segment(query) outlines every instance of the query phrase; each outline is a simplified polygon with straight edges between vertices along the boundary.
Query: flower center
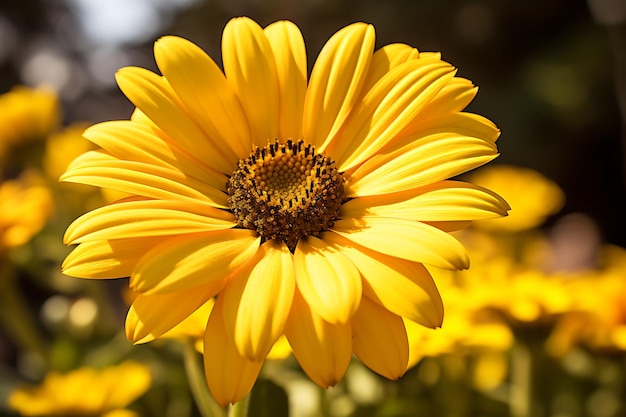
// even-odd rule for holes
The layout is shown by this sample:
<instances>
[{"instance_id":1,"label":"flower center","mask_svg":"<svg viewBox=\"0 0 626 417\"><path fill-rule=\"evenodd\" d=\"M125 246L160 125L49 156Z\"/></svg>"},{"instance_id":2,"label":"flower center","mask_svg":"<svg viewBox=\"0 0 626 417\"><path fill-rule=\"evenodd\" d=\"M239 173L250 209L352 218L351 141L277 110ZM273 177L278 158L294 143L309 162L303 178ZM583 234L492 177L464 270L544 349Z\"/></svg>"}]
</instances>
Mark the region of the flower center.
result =
<instances>
[{"instance_id":1,"label":"flower center","mask_svg":"<svg viewBox=\"0 0 626 417\"><path fill-rule=\"evenodd\" d=\"M301 140L295 141L289 140L285 143L276 142L261 148L256 148L248 158L239 160L237 168L227 182L228 202L241 227L255 230L265 239L283 240L293 253L298 240L309 235L318 236L321 232L331 228L341 205L345 199L344 179L331 160L324 155L315 153L314 147L307 145Z\"/></svg>"}]
</instances>

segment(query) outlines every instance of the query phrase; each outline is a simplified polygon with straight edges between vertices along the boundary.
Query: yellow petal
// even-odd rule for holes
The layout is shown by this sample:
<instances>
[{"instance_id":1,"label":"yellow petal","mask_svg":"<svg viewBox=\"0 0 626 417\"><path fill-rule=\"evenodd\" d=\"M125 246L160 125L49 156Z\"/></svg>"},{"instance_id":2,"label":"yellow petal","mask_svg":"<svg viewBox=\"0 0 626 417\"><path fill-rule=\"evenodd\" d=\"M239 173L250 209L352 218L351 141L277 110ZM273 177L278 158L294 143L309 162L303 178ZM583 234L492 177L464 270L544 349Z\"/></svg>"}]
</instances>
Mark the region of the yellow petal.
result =
<instances>
[{"instance_id":1,"label":"yellow petal","mask_svg":"<svg viewBox=\"0 0 626 417\"><path fill-rule=\"evenodd\" d=\"M411 60L396 67L380 79L358 104L335 141L329 147L340 171L346 171L360 164L393 139L418 115L420 111L454 76L454 67L442 61Z\"/></svg>"},{"instance_id":2,"label":"yellow petal","mask_svg":"<svg viewBox=\"0 0 626 417\"><path fill-rule=\"evenodd\" d=\"M250 130L241 104L234 89L215 62L199 47L193 43L183 38L172 36L166 36L159 39L155 44L154 50L156 62L161 71L196 122L216 146L227 146L231 148L233 155L237 155L237 159L246 157L252 148L250 140Z\"/></svg>"},{"instance_id":3,"label":"yellow petal","mask_svg":"<svg viewBox=\"0 0 626 417\"><path fill-rule=\"evenodd\" d=\"M276 342L267 356L267 359L276 360L284 359L288 357L292 352L291 346L289 344L287 339L283 333Z\"/></svg>"},{"instance_id":4,"label":"yellow petal","mask_svg":"<svg viewBox=\"0 0 626 417\"><path fill-rule=\"evenodd\" d=\"M248 120L252 137L252 143L264 147L268 142L277 138L278 133L279 101L279 88L276 64L270 44L261 27L254 21L246 17L240 17L229 20L223 32L222 45L223 66L227 79L233 86L240 100Z\"/></svg>"},{"instance_id":5,"label":"yellow petal","mask_svg":"<svg viewBox=\"0 0 626 417\"><path fill-rule=\"evenodd\" d=\"M466 269L469 265L469 259L461 243L450 235L432 226L420 222L401 219L370 217L365 217L358 219L346 219L336 221L332 231L339 234L356 243L377 252L415 262L425 263L444 269Z\"/></svg>"},{"instance_id":6,"label":"yellow petal","mask_svg":"<svg viewBox=\"0 0 626 417\"><path fill-rule=\"evenodd\" d=\"M128 160L173 168L188 176L191 176L217 189L223 189L227 179L225 175L209 167L192 155L183 150L159 129L145 124L127 120L117 120L95 124L85 130L83 136L95 144L101 147L111 155L118 159Z\"/></svg>"},{"instance_id":7,"label":"yellow petal","mask_svg":"<svg viewBox=\"0 0 626 417\"><path fill-rule=\"evenodd\" d=\"M282 242L269 241L261 245L254 259L250 261L249 265L236 274L228 283L222 295L224 307L224 316L227 329L232 329L235 343L240 354L251 360L263 360L267 355L283 332L285 323L290 310L295 288L295 281L292 255L286 245Z\"/></svg>"},{"instance_id":8,"label":"yellow petal","mask_svg":"<svg viewBox=\"0 0 626 417\"><path fill-rule=\"evenodd\" d=\"M82 278L118 278L129 277L138 261L146 252L147 248L151 248L162 241L162 237L112 240L103 240L84 242L79 245L67 256L62 265L62 272L67 275Z\"/></svg>"},{"instance_id":9,"label":"yellow petal","mask_svg":"<svg viewBox=\"0 0 626 417\"><path fill-rule=\"evenodd\" d=\"M382 77L392 69L401 64L408 61L419 58L419 53L417 49L409 45L400 43L395 43L386 45L381 48L374 53L365 83L364 82L363 91L365 92L369 91Z\"/></svg>"},{"instance_id":10,"label":"yellow petal","mask_svg":"<svg viewBox=\"0 0 626 417\"><path fill-rule=\"evenodd\" d=\"M94 210L83 215L68 226L64 238L65 244L72 244L96 240L146 237L157 236L172 236L180 234L221 230L232 228L236 224L231 214L214 208L206 204L177 201L145 200L147 201L132 201L111 204Z\"/></svg>"},{"instance_id":11,"label":"yellow petal","mask_svg":"<svg viewBox=\"0 0 626 417\"><path fill-rule=\"evenodd\" d=\"M235 168L238 158L233 155L229 148L212 143L204 132L197 126L165 78L143 68L127 67L119 70L116 74L116 79L120 88L129 100L151 119L154 123L186 151L206 161L208 165L224 173L230 174Z\"/></svg>"},{"instance_id":12,"label":"yellow petal","mask_svg":"<svg viewBox=\"0 0 626 417\"><path fill-rule=\"evenodd\" d=\"M107 408L110 409L126 407L149 389L152 381L150 371L146 366L137 362L127 361L115 366L104 369L100 377L108 383L110 387L107 397Z\"/></svg>"},{"instance_id":13,"label":"yellow petal","mask_svg":"<svg viewBox=\"0 0 626 417\"><path fill-rule=\"evenodd\" d=\"M469 80L459 77L455 77L446 84L425 107L420 114L420 118L427 118L453 112L458 112L466 108L475 97L479 89Z\"/></svg>"},{"instance_id":14,"label":"yellow petal","mask_svg":"<svg viewBox=\"0 0 626 417\"><path fill-rule=\"evenodd\" d=\"M352 352L351 341L352 336L349 324L330 324L312 311L307 303L296 290L290 315L285 327L285 334L293 350L294 355L302 368L312 381L324 388L337 384L343 377L349 365Z\"/></svg>"},{"instance_id":15,"label":"yellow petal","mask_svg":"<svg viewBox=\"0 0 626 417\"><path fill-rule=\"evenodd\" d=\"M394 314L377 304L364 297L358 310L352 319L353 350L356 356L368 367L379 374L391 380L397 380L403 375L407 368L409 353L409 348L407 334L402 318Z\"/></svg>"},{"instance_id":16,"label":"yellow petal","mask_svg":"<svg viewBox=\"0 0 626 417\"><path fill-rule=\"evenodd\" d=\"M216 280L224 283L227 277L241 267L253 257L258 250L260 239L253 230L243 229L228 229L218 231L173 237L152 248L146 248L145 256L138 262L130 280L130 285L133 290L147 294L154 293L164 293L185 290L196 285L208 285Z\"/></svg>"},{"instance_id":17,"label":"yellow petal","mask_svg":"<svg viewBox=\"0 0 626 417\"><path fill-rule=\"evenodd\" d=\"M335 247L320 239L310 236L299 241L295 251L294 262L297 286L303 297L314 312L330 323L346 323L358 308L362 293L362 284L359 272L353 263Z\"/></svg>"},{"instance_id":18,"label":"yellow petal","mask_svg":"<svg viewBox=\"0 0 626 417\"><path fill-rule=\"evenodd\" d=\"M169 338L187 340L191 339L193 341L197 351L203 354L203 345L204 333L206 329L207 323L215 302L215 298L211 298L196 309L187 317L174 327L160 336L163 338Z\"/></svg>"},{"instance_id":19,"label":"yellow petal","mask_svg":"<svg viewBox=\"0 0 626 417\"><path fill-rule=\"evenodd\" d=\"M417 323L407 319L403 319L409 343L409 357L407 367L409 369L415 366L426 354L421 346L424 342L425 334L432 334L435 330L426 328L423 326ZM439 333L441 330L437 330Z\"/></svg>"},{"instance_id":20,"label":"yellow petal","mask_svg":"<svg viewBox=\"0 0 626 417\"><path fill-rule=\"evenodd\" d=\"M440 327L443 320L443 304L436 286L430 274L422 264L379 253L358 245L334 233L324 233L321 238L337 247L358 267L363 279L363 291L364 295L398 316L402 316L428 327Z\"/></svg>"},{"instance_id":21,"label":"yellow petal","mask_svg":"<svg viewBox=\"0 0 626 417\"><path fill-rule=\"evenodd\" d=\"M149 342L159 337L180 323L217 293L221 288L218 281L208 285L195 287L173 293L163 294L137 294L127 314L125 328L127 338L137 344Z\"/></svg>"},{"instance_id":22,"label":"yellow petal","mask_svg":"<svg viewBox=\"0 0 626 417\"><path fill-rule=\"evenodd\" d=\"M304 118L304 138L320 152L325 148L341 126L361 96L362 87L368 72L370 62L372 58L375 40L375 32L373 26L362 23L355 23L338 31L330 38L321 51L314 65L311 75L305 101Z\"/></svg>"},{"instance_id":23,"label":"yellow petal","mask_svg":"<svg viewBox=\"0 0 626 417\"><path fill-rule=\"evenodd\" d=\"M495 144L477 138L465 136L458 136L452 133L437 133L422 138L411 145L389 153L379 154L368 160L355 171L347 187L346 193L350 197L373 195L409 190L428 185L461 174L484 164L498 156Z\"/></svg>"},{"instance_id":24,"label":"yellow petal","mask_svg":"<svg viewBox=\"0 0 626 417\"><path fill-rule=\"evenodd\" d=\"M442 221L464 221L500 217L505 216L510 208L504 199L496 194L484 188L468 183L457 181L441 181L434 184L419 188L417 196L414 190L376 196L358 197L349 201L341 207L340 216L344 218L357 218L367 216L375 216L399 218L429 222Z\"/></svg>"},{"instance_id":25,"label":"yellow petal","mask_svg":"<svg viewBox=\"0 0 626 417\"><path fill-rule=\"evenodd\" d=\"M222 297L218 297L208 322L204 338L204 366L206 379L211 393L217 402L223 406L239 401L250 391L263 365L263 361L252 361L244 356L240 355L234 341L227 332L224 322Z\"/></svg>"},{"instance_id":26,"label":"yellow petal","mask_svg":"<svg viewBox=\"0 0 626 417\"><path fill-rule=\"evenodd\" d=\"M406 127L389 149L391 152L405 146L410 146L410 144L430 135L440 133L453 133L459 136L465 136L479 138L485 141L495 143L500 135L500 131L496 125L490 120L480 115L467 112L454 112L450 113L424 115L428 117L421 117L422 114Z\"/></svg>"},{"instance_id":27,"label":"yellow petal","mask_svg":"<svg viewBox=\"0 0 626 417\"><path fill-rule=\"evenodd\" d=\"M113 157L102 151L91 151L80 156L72 162L65 173L60 177L60 181L85 184L150 198L198 201L203 201L218 207L227 207L227 196L223 191L197 179L190 177L179 171L166 167L128 160L121 160Z\"/></svg>"},{"instance_id":28,"label":"yellow petal","mask_svg":"<svg viewBox=\"0 0 626 417\"><path fill-rule=\"evenodd\" d=\"M268 39L275 59L278 79L279 95L279 115L278 138L282 140L303 138L303 116L304 102L307 85L307 60L305 46L300 29L290 21L280 21L269 25L264 30L265 34Z\"/></svg>"}]
</instances>

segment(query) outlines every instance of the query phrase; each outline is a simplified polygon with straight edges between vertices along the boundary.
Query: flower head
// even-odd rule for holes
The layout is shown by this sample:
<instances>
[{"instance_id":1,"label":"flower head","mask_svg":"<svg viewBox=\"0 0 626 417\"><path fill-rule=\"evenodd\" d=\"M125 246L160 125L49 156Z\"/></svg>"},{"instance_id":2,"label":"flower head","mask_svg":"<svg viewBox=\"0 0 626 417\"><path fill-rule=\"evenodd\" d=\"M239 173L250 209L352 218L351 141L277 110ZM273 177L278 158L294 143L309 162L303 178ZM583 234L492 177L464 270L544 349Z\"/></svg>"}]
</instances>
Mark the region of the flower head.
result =
<instances>
[{"instance_id":1,"label":"flower head","mask_svg":"<svg viewBox=\"0 0 626 417\"><path fill-rule=\"evenodd\" d=\"M0 251L5 249L22 245L26 243L43 228L51 215L54 207L52 193L43 183L42 178L34 171L25 171L20 177L5 181L0 183Z\"/></svg>"},{"instance_id":2,"label":"flower head","mask_svg":"<svg viewBox=\"0 0 626 417\"><path fill-rule=\"evenodd\" d=\"M0 95L0 122L0 157L3 157L8 150L19 143L34 140L43 140L59 126L61 117L61 112L58 100L57 94L49 88L41 87L34 89L23 86L17 86L7 93Z\"/></svg>"},{"instance_id":3,"label":"flower head","mask_svg":"<svg viewBox=\"0 0 626 417\"><path fill-rule=\"evenodd\" d=\"M424 264L447 269L467 268L469 260L461 244L447 232L465 227L472 220L506 215L508 204L494 193L469 183L447 180L496 158L498 130L487 118L462 111L477 93L476 87L436 54L422 54L406 44L390 44L374 52L374 27L360 22L346 27L331 37L321 51L307 82L305 45L299 29L292 22L280 21L263 28L249 18L235 18L225 26L222 44L223 72L201 48L182 38L169 36L156 41L154 52L161 75L137 67L123 68L117 75L118 86L137 108L130 120L105 122L87 129L84 136L102 149L84 154L72 163L61 179L126 192L129 197L85 214L68 227L65 242L79 245L64 262L65 274L88 278L130 277L130 286L137 295L125 321L129 339L143 343L162 336L210 300L215 300L204 333L204 362L209 389L221 404L237 401L250 389L275 342L285 335L298 362L313 381L326 388L342 379L353 352L371 369L391 379L399 378L407 369L409 350L403 318L432 328L442 325L443 309L438 291Z\"/></svg>"},{"instance_id":4,"label":"flower head","mask_svg":"<svg viewBox=\"0 0 626 417\"><path fill-rule=\"evenodd\" d=\"M54 372L48 373L40 385L19 387L10 394L9 401L9 407L24 416L57 416L68 417L72 416L113 417L134 417L138 414L124 408L148 389L151 383L151 376L149 370L143 365L133 362L125 362L119 365L100 370L86 367L77 369L66 374L61 374Z\"/></svg>"}]
</instances>

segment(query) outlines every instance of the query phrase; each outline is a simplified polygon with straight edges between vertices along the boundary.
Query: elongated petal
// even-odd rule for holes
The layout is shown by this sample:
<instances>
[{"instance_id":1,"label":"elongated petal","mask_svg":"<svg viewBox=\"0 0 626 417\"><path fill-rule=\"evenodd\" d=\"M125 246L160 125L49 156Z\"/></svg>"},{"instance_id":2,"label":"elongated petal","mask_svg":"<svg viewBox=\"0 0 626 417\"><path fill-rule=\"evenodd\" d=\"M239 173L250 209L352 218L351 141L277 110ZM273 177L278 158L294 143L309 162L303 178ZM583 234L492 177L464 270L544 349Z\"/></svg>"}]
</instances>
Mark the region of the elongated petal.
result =
<instances>
[{"instance_id":1,"label":"elongated petal","mask_svg":"<svg viewBox=\"0 0 626 417\"><path fill-rule=\"evenodd\" d=\"M261 27L254 21L246 17L230 19L223 32L222 45L223 66L227 79L233 86L240 100L248 120L252 136L252 143L263 147L270 141L277 138L278 130L279 100L279 89L276 65L270 44Z\"/></svg>"},{"instance_id":2,"label":"elongated petal","mask_svg":"<svg viewBox=\"0 0 626 417\"><path fill-rule=\"evenodd\" d=\"M430 274L422 264L379 253L358 245L335 233L327 233L322 234L322 239L336 246L358 267L363 279L363 294L386 309L399 316L405 317L428 327L440 327L443 319L443 304L436 286Z\"/></svg>"},{"instance_id":3,"label":"elongated petal","mask_svg":"<svg viewBox=\"0 0 626 417\"><path fill-rule=\"evenodd\" d=\"M245 229L230 229L219 231L179 236L168 239L164 243L149 250L137 265L131 277L130 286L136 291L148 294L153 293L164 293L185 290L191 287L201 285L208 285L214 282L221 282L223 286L227 277L242 266L254 256L258 249L260 240L253 231Z\"/></svg>"},{"instance_id":4,"label":"elongated petal","mask_svg":"<svg viewBox=\"0 0 626 417\"><path fill-rule=\"evenodd\" d=\"M307 62L305 46L300 29L290 21L280 21L272 24L264 29L265 34L268 39L275 59L278 78L279 96L279 106L280 110L279 117L278 138L282 140L303 138L303 115L304 103L307 85Z\"/></svg>"},{"instance_id":5,"label":"elongated petal","mask_svg":"<svg viewBox=\"0 0 626 417\"><path fill-rule=\"evenodd\" d=\"M304 120L304 138L319 151L323 151L338 130L361 96L362 87L367 76L370 62L372 58L375 40L375 32L373 26L362 23L355 23L340 30L331 37L321 51L312 71L305 101Z\"/></svg>"},{"instance_id":6,"label":"elongated petal","mask_svg":"<svg viewBox=\"0 0 626 417\"><path fill-rule=\"evenodd\" d=\"M504 199L491 191L472 184L458 181L441 181L420 189L416 196L414 190L384 195L361 197L350 200L341 207L340 216L346 218L357 218L367 216L391 217L430 222L437 221L464 221L500 217L505 216L510 208Z\"/></svg>"},{"instance_id":7,"label":"elongated petal","mask_svg":"<svg viewBox=\"0 0 626 417\"><path fill-rule=\"evenodd\" d=\"M459 77L455 77L446 84L425 107L420 114L420 118L428 118L436 115L440 115L454 112L458 112L466 108L475 97L479 89L469 80Z\"/></svg>"},{"instance_id":8,"label":"elongated petal","mask_svg":"<svg viewBox=\"0 0 626 417\"><path fill-rule=\"evenodd\" d=\"M173 168L183 173L187 176L191 176L217 189L223 189L227 179L225 175L211 168L183 150L159 129L145 124L129 120L117 120L95 124L87 129L82 135L95 144L101 147L117 159L132 161Z\"/></svg>"},{"instance_id":9,"label":"elongated petal","mask_svg":"<svg viewBox=\"0 0 626 417\"><path fill-rule=\"evenodd\" d=\"M465 136L470 137L479 138L487 142L495 143L500 135L500 131L496 125L490 120L480 115L467 112L452 112L450 113L430 114L417 118L404 129L397 139L392 145L386 149L393 151L411 144L423 138L434 134L447 133L453 133L460 137Z\"/></svg>"},{"instance_id":10,"label":"elongated petal","mask_svg":"<svg viewBox=\"0 0 626 417\"><path fill-rule=\"evenodd\" d=\"M251 360L262 360L269 352L274 344L283 332L285 323L291 307L295 286L295 282L292 255L286 245L282 242L267 241L261 246L256 256L250 263L250 267L245 268L230 280L222 295L224 302L224 316L227 329L232 329L235 343L240 354Z\"/></svg>"},{"instance_id":11,"label":"elongated petal","mask_svg":"<svg viewBox=\"0 0 626 417\"><path fill-rule=\"evenodd\" d=\"M294 258L296 281L299 291L314 312L330 323L346 323L357 309L361 298L362 290L361 278L358 270L355 265L336 248L317 238L310 236L306 239L301 239L296 248Z\"/></svg>"},{"instance_id":12,"label":"elongated petal","mask_svg":"<svg viewBox=\"0 0 626 417\"><path fill-rule=\"evenodd\" d=\"M173 91L166 79L148 70L135 67L127 67L119 70L116 74L116 79L120 88L129 100L151 119L154 123L185 150L205 160L207 164L224 173L230 174L234 170L238 158L226 147L213 143L192 119L183 104Z\"/></svg>"},{"instance_id":13,"label":"elongated petal","mask_svg":"<svg viewBox=\"0 0 626 417\"><path fill-rule=\"evenodd\" d=\"M167 294L137 294L127 314L125 328L127 338L137 344L149 342L159 337L177 325L200 307L219 291L219 287L215 285L207 285Z\"/></svg>"},{"instance_id":14,"label":"elongated petal","mask_svg":"<svg viewBox=\"0 0 626 417\"><path fill-rule=\"evenodd\" d=\"M469 265L469 259L461 243L450 235L432 226L420 222L401 219L370 217L365 217L358 219L346 219L336 221L332 231L339 234L356 243L377 252L415 262L425 263L444 269L466 269Z\"/></svg>"},{"instance_id":15,"label":"elongated petal","mask_svg":"<svg viewBox=\"0 0 626 417\"><path fill-rule=\"evenodd\" d=\"M395 43L386 45L376 51L373 56L366 80L363 87L363 91L366 92L370 90L382 77L392 69L401 64L408 61L419 58L419 53L417 49L409 45L400 43Z\"/></svg>"},{"instance_id":16,"label":"elongated petal","mask_svg":"<svg viewBox=\"0 0 626 417\"><path fill-rule=\"evenodd\" d=\"M172 36L165 36L156 41L154 49L156 62L161 71L196 122L206 134L217 145L230 147L233 155L243 158L249 153L252 146L250 139L250 130L241 104L234 89L215 62L199 47L193 43L183 38Z\"/></svg>"},{"instance_id":17,"label":"elongated petal","mask_svg":"<svg viewBox=\"0 0 626 417\"><path fill-rule=\"evenodd\" d=\"M337 139L329 147L340 171L345 171L360 164L393 139L414 119L431 98L445 86L454 75L454 67L442 61L411 60L396 67L380 79L358 104Z\"/></svg>"},{"instance_id":18,"label":"elongated petal","mask_svg":"<svg viewBox=\"0 0 626 417\"><path fill-rule=\"evenodd\" d=\"M112 240L100 240L81 243L67 256L62 265L62 272L67 275L75 277L101 279L129 277L140 258L151 248L163 241L162 237Z\"/></svg>"},{"instance_id":19,"label":"elongated petal","mask_svg":"<svg viewBox=\"0 0 626 417\"><path fill-rule=\"evenodd\" d=\"M337 384L343 377L349 365L352 352L351 340L352 338L350 324L330 324L312 311L307 303L296 290L290 315L285 327L285 334L293 350L294 355L302 368L312 381L324 388Z\"/></svg>"},{"instance_id":20,"label":"elongated petal","mask_svg":"<svg viewBox=\"0 0 626 417\"><path fill-rule=\"evenodd\" d=\"M369 160L355 171L350 182L347 187L346 194L351 197L382 194L414 189L456 176L482 165L497 157L498 153L494 144L477 138L464 136L460 137L449 133L442 133L423 138L406 149L402 148L391 153L377 155Z\"/></svg>"},{"instance_id":21,"label":"elongated petal","mask_svg":"<svg viewBox=\"0 0 626 417\"><path fill-rule=\"evenodd\" d=\"M72 244L96 240L146 237L157 236L172 236L180 234L230 229L237 224L231 214L214 208L206 204L177 201L145 200L116 203L99 208L85 214L68 226L64 238L65 244Z\"/></svg>"},{"instance_id":22,"label":"elongated petal","mask_svg":"<svg viewBox=\"0 0 626 417\"><path fill-rule=\"evenodd\" d=\"M222 297L218 297L209 319L204 337L204 366L206 379L211 393L217 402L223 406L239 401L250 391L263 365L263 361L252 361L244 356L240 355L234 341L225 328L222 301Z\"/></svg>"},{"instance_id":23,"label":"elongated petal","mask_svg":"<svg viewBox=\"0 0 626 417\"><path fill-rule=\"evenodd\" d=\"M185 175L181 172L172 168L127 160L119 160L102 151L91 151L80 156L72 162L65 173L60 177L60 181L85 184L150 198L179 200L202 201L218 207L227 208L227 197L224 192L206 183Z\"/></svg>"},{"instance_id":24,"label":"elongated petal","mask_svg":"<svg viewBox=\"0 0 626 417\"><path fill-rule=\"evenodd\" d=\"M211 298L196 309L187 317L174 327L160 336L162 338L170 338L182 340L189 340L193 341L194 345L199 352L203 353L203 341L208 319L215 303L215 298Z\"/></svg>"},{"instance_id":25,"label":"elongated petal","mask_svg":"<svg viewBox=\"0 0 626 417\"><path fill-rule=\"evenodd\" d=\"M352 319L353 350L356 356L369 368L388 379L395 380L399 379L406 371L409 357L409 348L406 330L402 318L390 312L386 309L364 297L358 310Z\"/></svg>"}]
</instances>

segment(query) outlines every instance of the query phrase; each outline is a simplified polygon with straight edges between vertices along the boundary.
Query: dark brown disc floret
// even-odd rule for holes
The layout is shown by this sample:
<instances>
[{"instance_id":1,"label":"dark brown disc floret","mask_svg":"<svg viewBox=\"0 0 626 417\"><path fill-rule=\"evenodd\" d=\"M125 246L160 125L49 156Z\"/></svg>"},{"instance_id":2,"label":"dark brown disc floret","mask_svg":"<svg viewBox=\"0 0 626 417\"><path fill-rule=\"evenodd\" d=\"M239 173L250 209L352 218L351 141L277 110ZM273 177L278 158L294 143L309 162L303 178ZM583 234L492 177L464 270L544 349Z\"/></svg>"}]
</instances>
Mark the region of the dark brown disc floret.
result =
<instances>
[{"instance_id":1,"label":"dark brown disc floret","mask_svg":"<svg viewBox=\"0 0 626 417\"><path fill-rule=\"evenodd\" d=\"M271 239L284 241L293 253L298 240L310 235L317 236L322 232L331 228L345 199L344 178L329 158L322 154L316 154L313 146L304 144L302 140L295 141L289 140L283 143L277 141L262 148L256 148L248 158L240 160L236 169L227 182L228 201L231 209L238 221L240 227L256 230L264 240Z\"/></svg>"}]
</instances>

